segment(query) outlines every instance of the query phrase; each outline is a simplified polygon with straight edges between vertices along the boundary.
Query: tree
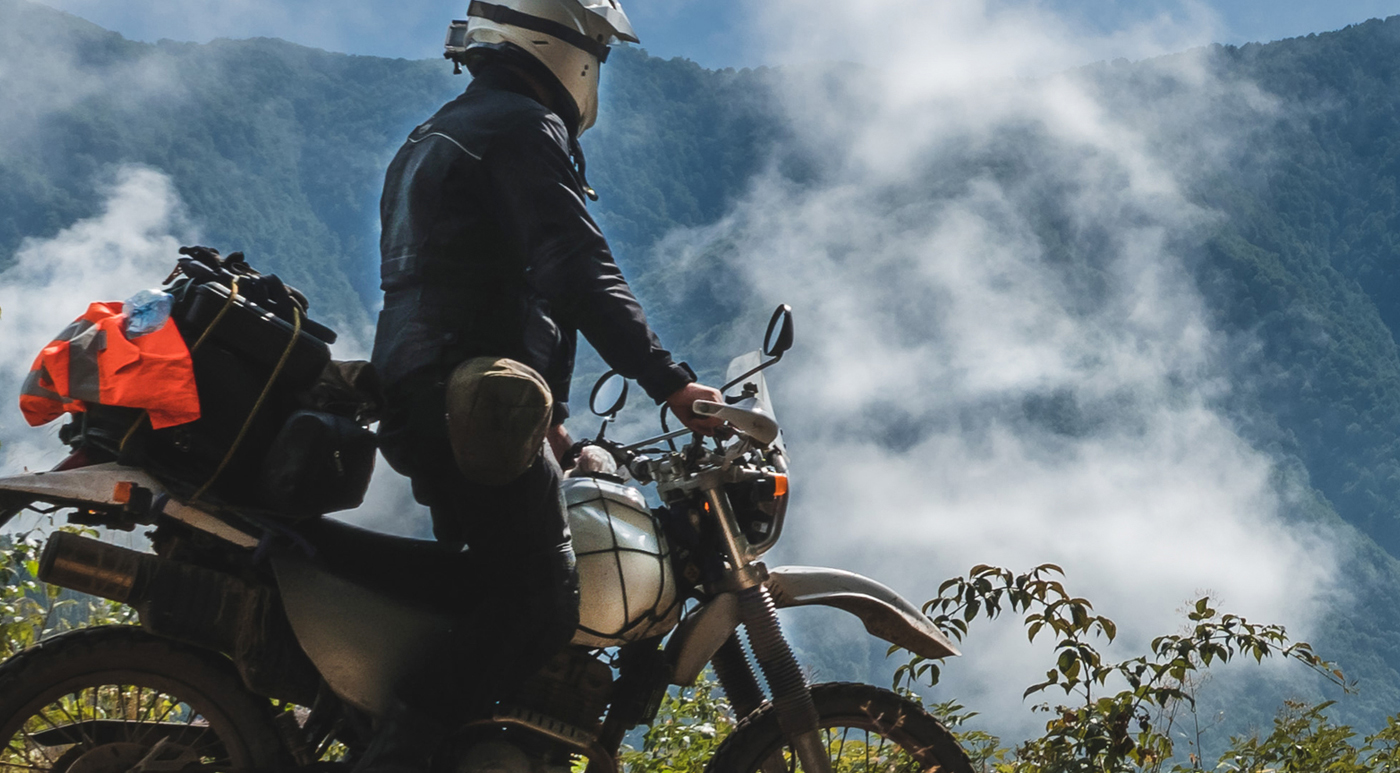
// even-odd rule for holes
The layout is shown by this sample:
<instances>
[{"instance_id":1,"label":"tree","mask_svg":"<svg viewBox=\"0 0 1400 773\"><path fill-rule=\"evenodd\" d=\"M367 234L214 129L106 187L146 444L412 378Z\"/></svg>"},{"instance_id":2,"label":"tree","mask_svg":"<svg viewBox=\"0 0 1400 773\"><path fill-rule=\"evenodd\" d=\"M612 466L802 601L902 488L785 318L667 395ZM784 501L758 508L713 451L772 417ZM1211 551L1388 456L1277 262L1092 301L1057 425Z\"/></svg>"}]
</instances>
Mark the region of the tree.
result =
<instances>
[{"instance_id":1,"label":"tree","mask_svg":"<svg viewBox=\"0 0 1400 773\"><path fill-rule=\"evenodd\" d=\"M1335 684L1347 687L1342 671L1317 656L1306 642L1291 642L1282 626L1253 624L1241 617L1217 612L1206 597L1196 601L1188 613L1189 632L1154 638L1149 654L1115 662L1107 660L1092 641L1113 642L1118 628L1109 618L1094 614L1090 601L1070 595L1058 578L1064 575L1060 568L1047 563L1019 576L1003 568L982 565L941 585L938 597L926 603L923 609L946 634L961 640L978 617L995 618L1007 610L1022 614L1029 642L1044 634L1056 637L1056 660L1043 681L1027 687L1023 696L1038 695L1056 687L1078 700L1069 704L1041 703L1034 710L1049 715L1044 734L1018 745L1013 756L992 765L1000 773L1127 773L1131 771L1160 771L1169 764L1172 771L1199 769L1199 760L1191 757L1185 765L1173 761L1172 726L1182 703L1194 708L1194 698L1186 688L1189 678L1210 666L1244 656L1258 661L1275 656L1295 660ZM938 664L916 656L897 670L894 686L906 689L921 680L931 685L939 680Z\"/></svg>"}]
</instances>

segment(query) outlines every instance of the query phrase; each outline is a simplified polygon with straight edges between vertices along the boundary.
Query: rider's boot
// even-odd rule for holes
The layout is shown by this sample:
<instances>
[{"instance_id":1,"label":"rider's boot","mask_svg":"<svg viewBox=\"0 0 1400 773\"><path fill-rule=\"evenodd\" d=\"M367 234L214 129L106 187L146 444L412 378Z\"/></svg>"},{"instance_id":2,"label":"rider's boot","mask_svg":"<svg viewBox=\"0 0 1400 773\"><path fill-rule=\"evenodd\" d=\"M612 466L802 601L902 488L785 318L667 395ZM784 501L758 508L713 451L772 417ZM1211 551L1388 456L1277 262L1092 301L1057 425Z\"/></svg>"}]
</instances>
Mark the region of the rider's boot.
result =
<instances>
[{"instance_id":1,"label":"rider's boot","mask_svg":"<svg viewBox=\"0 0 1400 773\"><path fill-rule=\"evenodd\" d=\"M448 733L429 713L412 711L400 702L382 722L365 753L353 768L352 773L425 773L429 770L433 753Z\"/></svg>"},{"instance_id":2,"label":"rider's boot","mask_svg":"<svg viewBox=\"0 0 1400 773\"><path fill-rule=\"evenodd\" d=\"M492 741L475 745L465 753L457 769L457 773L532 773L531 761L523 751L512 744L502 741Z\"/></svg>"},{"instance_id":3,"label":"rider's boot","mask_svg":"<svg viewBox=\"0 0 1400 773\"><path fill-rule=\"evenodd\" d=\"M506 741L492 741L476 745L467 751L457 768L456 773L568 773L571 768L568 764L550 765L537 758L533 758L520 748Z\"/></svg>"}]
</instances>

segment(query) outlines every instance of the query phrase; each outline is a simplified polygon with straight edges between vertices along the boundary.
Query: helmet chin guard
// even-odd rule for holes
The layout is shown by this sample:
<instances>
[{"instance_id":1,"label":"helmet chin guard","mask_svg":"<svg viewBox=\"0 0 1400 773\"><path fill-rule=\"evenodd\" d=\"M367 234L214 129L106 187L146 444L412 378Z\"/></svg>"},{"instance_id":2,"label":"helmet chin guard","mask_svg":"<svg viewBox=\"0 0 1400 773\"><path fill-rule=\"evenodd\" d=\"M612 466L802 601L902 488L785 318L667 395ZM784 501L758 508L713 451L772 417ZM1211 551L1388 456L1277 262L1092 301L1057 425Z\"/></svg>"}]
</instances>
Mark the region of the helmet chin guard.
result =
<instances>
[{"instance_id":1,"label":"helmet chin guard","mask_svg":"<svg viewBox=\"0 0 1400 773\"><path fill-rule=\"evenodd\" d=\"M574 100L580 117L578 130L580 134L596 122L598 103L598 70L607 57L612 40L639 42L624 11L616 0L471 0L466 20L453 22L448 31L445 56L463 64L472 49L510 44L520 48L544 64L559 81Z\"/></svg>"}]
</instances>

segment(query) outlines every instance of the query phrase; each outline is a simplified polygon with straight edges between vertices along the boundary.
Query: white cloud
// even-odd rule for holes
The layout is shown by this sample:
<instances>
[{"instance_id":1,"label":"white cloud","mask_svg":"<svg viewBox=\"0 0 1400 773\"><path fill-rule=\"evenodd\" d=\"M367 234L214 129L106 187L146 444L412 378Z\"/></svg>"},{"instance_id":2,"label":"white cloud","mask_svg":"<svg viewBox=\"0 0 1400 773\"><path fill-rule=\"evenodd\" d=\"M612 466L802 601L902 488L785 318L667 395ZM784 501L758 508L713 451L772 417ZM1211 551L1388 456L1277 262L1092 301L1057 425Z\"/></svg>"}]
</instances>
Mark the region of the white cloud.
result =
<instances>
[{"instance_id":1,"label":"white cloud","mask_svg":"<svg viewBox=\"0 0 1400 773\"><path fill-rule=\"evenodd\" d=\"M94 301L122 300L142 289L157 285L171 271L181 243L193 243L192 230L168 176L149 168L129 165L118 169L103 184L107 198L98 214L66 228L49 240L24 240L16 254L14 263L0 274L0 393L5 399L0 404L0 468L12 472L25 468L46 469L62 458L64 449L56 440L58 422L39 429L29 429L18 409L17 398L20 385L38 351Z\"/></svg>"},{"instance_id":2,"label":"white cloud","mask_svg":"<svg viewBox=\"0 0 1400 773\"><path fill-rule=\"evenodd\" d=\"M1190 4L1176 17L1106 36L1085 37L1038 4L901 0L810 2L751 3L772 45L792 61L827 61L845 51L864 52L868 66L800 68L778 93L813 179L798 185L774 172L760 177L730 216L716 226L673 234L658 250L681 265L721 258L755 308L786 301L796 307L798 346L771 375L794 461L794 501L779 558L864 571L923 601L946 578L984 561L1022 570L1045 561L1064 565L1072 588L1122 624L1124 656L1178 626L1180 603L1207 587L1232 611L1306 632L1336 560L1316 537L1284 524L1288 505L1272 459L1248 446L1217 406L1230 387L1219 334L1212 329L1185 262L1213 214L1189 202L1182 189L1202 170L1229 158L1244 128L1212 113L1222 102L1258 119L1273 107L1251 84L1217 80L1200 51L1144 65L1136 86L1153 96L1112 92L1094 71L1059 71L1090 56L1177 50L1211 36L1210 13ZM1019 696L1046 668L1017 631L1001 625L969 638L966 658L945 667L948 694L984 712L995 730L1026 733L1035 723Z\"/></svg>"},{"instance_id":3,"label":"white cloud","mask_svg":"<svg viewBox=\"0 0 1400 773\"><path fill-rule=\"evenodd\" d=\"M54 31L27 24L0 25L0 95L5 99L6 109L0 112L0 160L9 154L39 152L43 147L45 122L55 115L108 92L114 83L121 83L124 99L117 109L138 112L152 100L172 101L181 98L184 92L179 75L166 59L148 51L133 57L108 57L106 51L100 67L92 67L92 57L98 55L60 34L47 34Z\"/></svg>"},{"instance_id":4,"label":"white cloud","mask_svg":"<svg viewBox=\"0 0 1400 773\"><path fill-rule=\"evenodd\" d=\"M65 456L67 450L56 437L62 420L35 429L28 426L18 409L18 389L38 351L94 301L120 301L142 289L155 286L173 269L180 245L198 243L197 229L190 223L171 180L159 171L143 166L123 166L99 183L106 198L98 214L75 223L48 240L28 239L22 243L11 266L0 273L0 396L0 475L50 468ZM406 480L380 461L366 505L344 519L392 532L423 535L427 522L426 512L414 503ZM336 352L341 358L361 354L365 344L352 336Z\"/></svg>"}]
</instances>

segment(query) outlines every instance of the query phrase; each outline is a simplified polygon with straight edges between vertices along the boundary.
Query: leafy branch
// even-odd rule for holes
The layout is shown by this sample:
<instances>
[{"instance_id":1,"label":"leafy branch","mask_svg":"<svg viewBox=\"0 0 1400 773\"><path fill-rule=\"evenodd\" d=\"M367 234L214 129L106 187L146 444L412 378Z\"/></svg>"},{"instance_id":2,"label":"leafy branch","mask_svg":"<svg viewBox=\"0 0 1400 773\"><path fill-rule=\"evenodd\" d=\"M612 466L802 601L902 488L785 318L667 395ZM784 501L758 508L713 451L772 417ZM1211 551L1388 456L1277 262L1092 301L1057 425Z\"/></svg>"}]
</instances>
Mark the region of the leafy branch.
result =
<instances>
[{"instance_id":1,"label":"leafy branch","mask_svg":"<svg viewBox=\"0 0 1400 773\"><path fill-rule=\"evenodd\" d=\"M1117 661L1106 659L1098 645L1114 642L1119 632L1112 619L1096 614L1089 600L1069 594L1060 579L1064 571L1050 563L1021 574L988 565L975 566L966 576L948 580L922 609L946 635L961 641L968 633L970 623L980 618L995 619L1008 611L1020 615L1030 643L1046 635L1055 639L1055 662L1043 680L1026 688L1023 698L1057 687L1079 699L1071 705L1040 704L1034 708L1049 715L1045 734L1018 747L1014 761L997 764L997 770L1045 773L1081 773L1159 769L1172 756L1173 744L1166 730L1153 722L1153 716L1181 703L1194 708L1194 697L1182 687L1198 671L1244 656L1258 662L1273 656L1297 661L1343 689L1350 689L1341 670L1318 656L1306 642L1291 642L1283 626L1254 624L1236 615L1219 613L1206 597L1196 601L1188 613L1190 627L1187 633L1157 637L1151 641L1150 654ZM939 663L913 655L894 675L895 688L938 683Z\"/></svg>"}]
</instances>

